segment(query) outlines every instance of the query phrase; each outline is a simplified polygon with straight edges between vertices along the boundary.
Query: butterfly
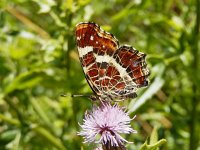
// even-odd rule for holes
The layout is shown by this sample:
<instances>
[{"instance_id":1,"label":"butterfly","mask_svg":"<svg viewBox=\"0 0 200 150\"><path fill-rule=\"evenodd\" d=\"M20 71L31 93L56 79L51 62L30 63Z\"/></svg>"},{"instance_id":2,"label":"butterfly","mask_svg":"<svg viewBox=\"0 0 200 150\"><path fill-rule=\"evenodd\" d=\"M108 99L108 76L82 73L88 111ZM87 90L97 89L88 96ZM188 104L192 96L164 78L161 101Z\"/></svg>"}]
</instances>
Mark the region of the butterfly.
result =
<instances>
[{"instance_id":1,"label":"butterfly","mask_svg":"<svg viewBox=\"0 0 200 150\"><path fill-rule=\"evenodd\" d=\"M148 85L148 81L149 71L145 60L146 54L138 51L134 48L130 46L126 45L120 46L118 40L111 34L107 32L100 28L100 26L92 22L82 22L78 24L77 23L75 31L76 36L76 40L80 61L87 81L94 93L95 94L89 98L102 101L119 101L130 98L134 98L137 96L136 92L138 88L144 87Z\"/></svg>"}]
</instances>

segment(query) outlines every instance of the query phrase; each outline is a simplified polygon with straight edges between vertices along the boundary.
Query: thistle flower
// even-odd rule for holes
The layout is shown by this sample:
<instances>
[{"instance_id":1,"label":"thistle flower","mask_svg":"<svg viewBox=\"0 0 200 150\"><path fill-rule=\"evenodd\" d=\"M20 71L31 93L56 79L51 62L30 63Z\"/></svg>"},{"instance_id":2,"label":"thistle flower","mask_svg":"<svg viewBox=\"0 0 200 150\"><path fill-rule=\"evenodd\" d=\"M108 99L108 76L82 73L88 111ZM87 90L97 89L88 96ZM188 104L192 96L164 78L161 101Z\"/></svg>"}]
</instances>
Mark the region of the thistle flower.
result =
<instances>
[{"instance_id":1,"label":"thistle flower","mask_svg":"<svg viewBox=\"0 0 200 150\"><path fill-rule=\"evenodd\" d=\"M112 147L118 147L124 145L124 143L131 143L126 140L121 136L120 135L121 133L128 134L133 133L137 133L137 131L133 130L130 125L130 121L134 119L135 118L131 119L127 113L121 108L117 105L111 106L113 105L108 104L104 104L100 107L94 107L92 111L90 113L86 113L85 115L85 119L83 121L83 125L79 125L82 127L82 131L77 134L80 135L84 137L84 143L93 143L91 142L99 143L104 145L108 145ZM98 135L99 137L98 141L97 139Z\"/></svg>"}]
</instances>

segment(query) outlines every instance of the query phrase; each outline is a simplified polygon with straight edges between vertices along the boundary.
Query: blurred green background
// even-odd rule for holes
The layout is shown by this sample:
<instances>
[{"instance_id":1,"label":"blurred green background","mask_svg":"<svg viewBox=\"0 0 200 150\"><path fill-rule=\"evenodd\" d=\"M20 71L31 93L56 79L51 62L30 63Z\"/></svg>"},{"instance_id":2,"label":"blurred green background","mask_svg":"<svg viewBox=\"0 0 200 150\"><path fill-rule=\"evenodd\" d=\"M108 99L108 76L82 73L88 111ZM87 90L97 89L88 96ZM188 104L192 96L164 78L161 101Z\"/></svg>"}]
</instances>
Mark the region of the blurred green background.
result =
<instances>
[{"instance_id":1,"label":"blurred green background","mask_svg":"<svg viewBox=\"0 0 200 150\"><path fill-rule=\"evenodd\" d=\"M92 102L86 98L81 98L61 97L60 94L86 94L92 92L86 81L79 60L75 40L74 28L76 24L82 21L92 21L98 23L105 30L114 34L119 40L121 44L127 44L132 45L137 49L147 54L147 58L148 66L151 71L150 79L151 83L147 88L138 91L138 97L133 100L127 100L121 104L128 106L131 118L137 113L137 118L131 123L132 127L138 131L138 134L129 135L125 138L130 141L134 141L134 144L128 144L127 149L138 149L148 138L151 134L153 127L157 128L159 139L164 138L168 141L161 149L166 150L175 150L179 149L186 150L193 150L200 149L200 109L199 100L200 96L199 29L199 21L200 17L199 7L200 5L199 0L161 0L157 1L153 0L103 0L99 1L95 0L0 0L0 149L25 150L67 150L92 149L93 145L83 144L83 139L75 134L81 129L77 122L82 123L85 111L92 109Z\"/></svg>"}]
</instances>

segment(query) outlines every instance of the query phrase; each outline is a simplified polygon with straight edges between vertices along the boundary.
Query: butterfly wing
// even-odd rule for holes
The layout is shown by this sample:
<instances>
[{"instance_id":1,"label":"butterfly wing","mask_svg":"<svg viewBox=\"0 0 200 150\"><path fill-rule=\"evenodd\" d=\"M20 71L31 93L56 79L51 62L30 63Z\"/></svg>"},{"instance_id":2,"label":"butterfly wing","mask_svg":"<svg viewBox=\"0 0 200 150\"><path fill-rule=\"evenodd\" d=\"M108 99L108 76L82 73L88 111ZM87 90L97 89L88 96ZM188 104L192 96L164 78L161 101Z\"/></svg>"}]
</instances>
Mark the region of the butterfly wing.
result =
<instances>
[{"instance_id":1,"label":"butterfly wing","mask_svg":"<svg viewBox=\"0 0 200 150\"><path fill-rule=\"evenodd\" d=\"M105 56L113 56L115 51L118 49L119 45L117 39L115 38L110 34L102 30L97 24L88 22L90 23L79 23L76 27L76 38L79 55L80 60L87 80L89 84L92 89L96 94L101 96L104 90L102 85L103 83L102 77L103 77L108 66L105 62L105 58L111 58Z\"/></svg>"},{"instance_id":2,"label":"butterfly wing","mask_svg":"<svg viewBox=\"0 0 200 150\"><path fill-rule=\"evenodd\" d=\"M148 85L148 81L147 77L149 76L149 71L146 66L145 57L146 55L143 53L138 51L131 47L127 46L121 46L120 48L116 50L113 56L112 55L109 62L107 62L108 66L103 79L103 87L104 85L103 91L103 95L105 95L105 97L109 97L110 99L115 100L117 99L122 100L128 98L132 98L136 97L136 93L135 93L139 87L147 86Z\"/></svg>"},{"instance_id":3,"label":"butterfly wing","mask_svg":"<svg viewBox=\"0 0 200 150\"><path fill-rule=\"evenodd\" d=\"M95 93L100 99L107 100L115 100L117 99L122 100L128 98L132 98L136 96L136 90L141 87L148 85L147 77L149 76L149 71L146 66L145 58L145 54L134 49L134 48L127 46L123 46L119 47L118 41L113 35L102 30L97 24L93 23L81 23L76 26L76 37L79 55L82 66L87 80L90 86Z\"/></svg>"},{"instance_id":4,"label":"butterfly wing","mask_svg":"<svg viewBox=\"0 0 200 150\"><path fill-rule=\"evenodd\" d=\"M135 92L136 92L138 88L149 85L148 84L148 80L147 78L149 75L149 71L146 66L145 56L147 56L143 53L138 51L131 47L127 46L122 46L115 52L114 56L114 60L118 63L120 67L119 69L121 70L120 73L121 78L120 79L114 88L112 88L110 92L112 95L117 95L115 96L123 99L124 98L130 97L134 97L136 96Z\"/></svg>"}]
</instances>

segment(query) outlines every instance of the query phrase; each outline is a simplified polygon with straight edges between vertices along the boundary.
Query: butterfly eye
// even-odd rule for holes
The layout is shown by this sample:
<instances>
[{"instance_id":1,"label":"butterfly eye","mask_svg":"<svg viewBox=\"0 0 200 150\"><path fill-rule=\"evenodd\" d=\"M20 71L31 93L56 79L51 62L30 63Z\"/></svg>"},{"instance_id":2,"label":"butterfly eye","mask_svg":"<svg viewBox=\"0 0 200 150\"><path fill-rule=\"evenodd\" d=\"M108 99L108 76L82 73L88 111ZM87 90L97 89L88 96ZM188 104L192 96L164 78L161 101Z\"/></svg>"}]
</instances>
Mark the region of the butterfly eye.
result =
<instances>
[{"instance_id":1,"label":"butterfly eye","mask_svg":"<svg viewBox=\"0 0 200 150\"><path fill-rule=\"evenodd\" d=\"M143 85L146 86L148 85L148 81L146 80Z\"/></svg>"}]
</instances>

